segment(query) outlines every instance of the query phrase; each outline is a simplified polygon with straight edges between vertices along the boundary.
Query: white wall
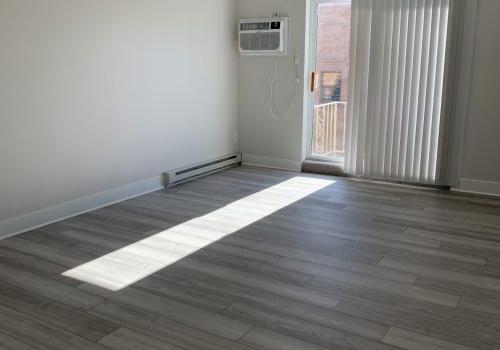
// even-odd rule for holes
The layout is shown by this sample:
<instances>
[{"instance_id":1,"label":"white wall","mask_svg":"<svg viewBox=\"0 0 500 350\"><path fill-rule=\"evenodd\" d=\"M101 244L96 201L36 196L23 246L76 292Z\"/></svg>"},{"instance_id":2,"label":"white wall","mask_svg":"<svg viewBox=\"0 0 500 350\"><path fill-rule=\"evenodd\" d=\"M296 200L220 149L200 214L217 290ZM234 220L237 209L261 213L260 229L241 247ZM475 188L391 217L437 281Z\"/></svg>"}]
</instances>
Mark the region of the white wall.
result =
<instances>
[{"instance_id":1,"label":"white wall","mask_svg":"<svg viewBox=\"0 0 500 350\"><path fill-rule=\"evenodd\" d=\"M273 74L276 57L239 57L239 129L240 149L243 153L244 162L294 169L300 169L300 165L303 155L302 143L303 117L303 86L302 84L295 104L288 118L283 121L277 121L271 118L268 106L271 78ZM239 18L250 18L269 17L277 12L282 16L290 17L290 40L289 55L281 60L275 91L275 104L280 112L284 113L293 94L295 86L295 75L293 63L293 56L298 53L301 63L299 71L302 83L304 81L303 72L305 34L306 0L238 0L238 6L237 13Z\"/></svg>"},{"instance_id":2,"label":"white wall","mask_svg":"<svg viewBox=\"0 0 500 350\"><path fill-rule=\"evenodd\" d=\"M13 218L70 201L151 178L156 179L166 170L234 152L237 148L233 140L237 127L237 60L235 40L235 0L105 0L0 0L0 221Z\"/></svg>"},{"instance_id":3,"label":"white wall","mask_svg":"<svg viewBox=\"0 0 500 350\"><path fill-rule=\"evenodd\" d=\"M472 64L472 76L469 93L470 97L465 128L465 139L460 176L460 189L465 190L500 195L500 76L500 41L498 37L498 17L500 13L500 1L492 0L479 0L475 46Z\"/></svg>"}]
</instances>

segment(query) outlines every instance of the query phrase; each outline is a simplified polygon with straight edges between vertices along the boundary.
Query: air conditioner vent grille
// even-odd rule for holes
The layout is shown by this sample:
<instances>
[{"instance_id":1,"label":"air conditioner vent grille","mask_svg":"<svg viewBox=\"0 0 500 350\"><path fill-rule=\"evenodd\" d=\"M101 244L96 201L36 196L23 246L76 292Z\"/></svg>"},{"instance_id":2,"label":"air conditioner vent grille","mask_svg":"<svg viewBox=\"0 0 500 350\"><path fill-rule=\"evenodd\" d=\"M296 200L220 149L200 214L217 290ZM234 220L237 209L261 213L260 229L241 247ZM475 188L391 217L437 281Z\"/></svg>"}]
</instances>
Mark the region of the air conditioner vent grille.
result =
<instances>
[{"instance_id":1,"label":"air conditioner vent grille","mask_svg":"<svg viewBox=\"0 0 500 350\"><path fill-rule=\"evenodd\" d=\"M264 32L262 33L251 33L253 34L243 33L241 35L241 49L246 50L254 51L259 50L272 51L280 49L281 40L281 36L279 32Z\"/></svg>"}]
</instances>

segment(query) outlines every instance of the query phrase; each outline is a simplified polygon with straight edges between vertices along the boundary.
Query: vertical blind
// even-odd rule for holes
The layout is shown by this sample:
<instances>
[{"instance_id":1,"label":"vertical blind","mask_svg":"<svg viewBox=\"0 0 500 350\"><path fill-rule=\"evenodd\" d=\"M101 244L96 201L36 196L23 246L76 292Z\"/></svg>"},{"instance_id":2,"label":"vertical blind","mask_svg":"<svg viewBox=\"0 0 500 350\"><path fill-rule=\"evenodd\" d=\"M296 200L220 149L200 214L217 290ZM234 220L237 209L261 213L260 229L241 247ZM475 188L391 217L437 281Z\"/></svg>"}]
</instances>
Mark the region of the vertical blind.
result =
<instances>
[{"instance_id":1,"label":"vertical blind","mask_svg":"<svg viewBox=\"0 0 500 350\"><path fill-rule=\"evenodd\" d=\"M443 94L450 0L352 0L352 20L348 119L346 135L346 172L354 175L415 183L434 184L438 182L438 158L440 143Z\"/></svg>"}]
</instances>

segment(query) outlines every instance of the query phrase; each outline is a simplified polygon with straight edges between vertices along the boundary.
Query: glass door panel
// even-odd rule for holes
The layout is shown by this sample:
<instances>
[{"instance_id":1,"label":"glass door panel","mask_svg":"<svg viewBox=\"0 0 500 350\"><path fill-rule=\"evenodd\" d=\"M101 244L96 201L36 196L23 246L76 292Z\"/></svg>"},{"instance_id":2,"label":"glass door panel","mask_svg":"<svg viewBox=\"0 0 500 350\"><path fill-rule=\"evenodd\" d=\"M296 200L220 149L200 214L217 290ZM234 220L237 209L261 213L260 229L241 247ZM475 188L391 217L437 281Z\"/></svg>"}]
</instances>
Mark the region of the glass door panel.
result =
<instances>
[{"instance_id":1,"label":"glass door panel","mask_svg":"<svg viewBox=\"0 0 500 350\"><path fill-rule=\"evenodd\" d=\"M313 111L309 114L312 119L311 141L309 158L340 162L344 162L345 152L345 129L346 123L349 80L349 60L351 17L351 1L341 0L343 1L315 1L312 16L317 17L312 19L311 40L315 42L311 70L311 91L313 95L309 102Z\"/></svg>"}]
</instances>

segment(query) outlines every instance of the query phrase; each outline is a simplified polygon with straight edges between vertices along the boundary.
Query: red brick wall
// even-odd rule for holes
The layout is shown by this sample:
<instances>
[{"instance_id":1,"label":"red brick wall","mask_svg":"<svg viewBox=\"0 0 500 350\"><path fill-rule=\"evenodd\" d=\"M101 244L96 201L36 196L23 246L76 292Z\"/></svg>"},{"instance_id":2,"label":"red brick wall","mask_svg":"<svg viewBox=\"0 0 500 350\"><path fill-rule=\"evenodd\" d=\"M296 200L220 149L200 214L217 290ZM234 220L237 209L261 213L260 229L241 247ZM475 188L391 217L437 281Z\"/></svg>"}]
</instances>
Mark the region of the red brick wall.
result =
<instances>
[{"instance_id":1,"label":"red brick wall","mask_svg":"<svg viewBox=\"0 0 500 350\"><path fill-rule=\"evenodd\" d=\"M326 71L339 72L342 74L342 80L341 101L346 102L348 93L348 69L349 59L350 37L351 8L350 4L326 4L319 4L318 34L317 57L317 66L316 70L319 74L317 78L321 79L321 72L328 72ZM319 102L321 91L317 92L317 102ZM321 89L321 81L318 81L318 90Z\"/></svg>"}]
</instances>

